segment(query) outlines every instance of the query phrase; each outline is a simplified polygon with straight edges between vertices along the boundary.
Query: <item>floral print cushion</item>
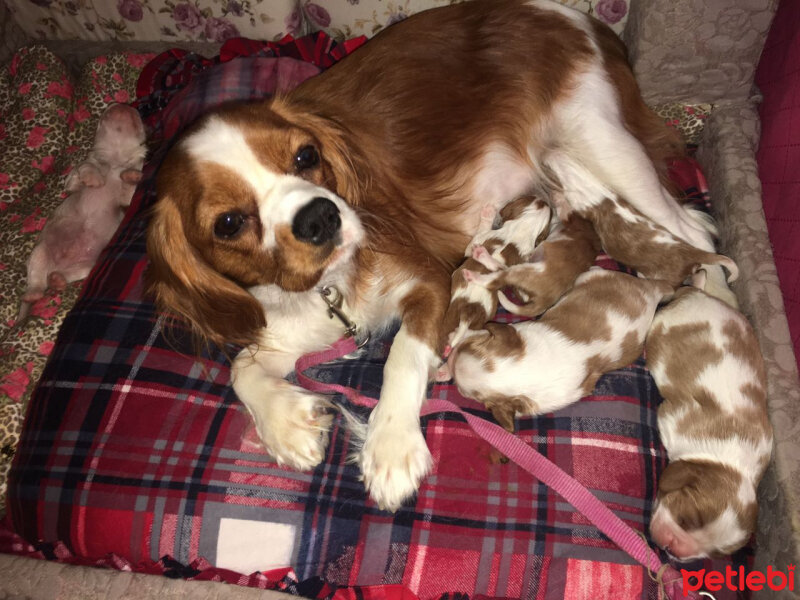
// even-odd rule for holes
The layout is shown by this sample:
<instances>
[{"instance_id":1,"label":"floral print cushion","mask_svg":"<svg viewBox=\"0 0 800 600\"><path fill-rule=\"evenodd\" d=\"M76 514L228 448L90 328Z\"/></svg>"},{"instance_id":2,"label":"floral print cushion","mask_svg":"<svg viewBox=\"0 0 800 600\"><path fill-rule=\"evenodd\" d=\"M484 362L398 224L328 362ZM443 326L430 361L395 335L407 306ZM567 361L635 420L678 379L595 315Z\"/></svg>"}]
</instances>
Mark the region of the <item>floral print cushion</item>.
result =
<instances>
[{"instance_id":1,"label":"floral print cushion","mask_svg":"<svg viewBox=\"0 0 800 600\"><path fill-rule=\"evenodd\" d=\"M153 0L119 0L108 2L92 0L6 0L23 31L34 38L47 39L197 41L222 42L231 38L242 36L258 39L277 40L288 34L296 37L323 29L338 41L361 35L370 37L385 27L412 14L429 8L450 4L461 0L304 0L166 0L160 3ZM556 0L561 3L597 17L618 33L622 32L628 15L629 0Z\"/></svg>"},{"instance_id":2,"label":"floral print cushion","mask_svg":"<svg viewBox=\"0 0 800 600\"><path fill-rule=\"evenodd\" d=\"M48 216L64 197L64 179L71 169L82 161L90 149L99 116L109 103L132 101L138 73L153 55L129 53L96 58L85 66L77 82L72 81L63 62L42 45L20 49L0 72L0 192L0 498L5 496L6 474L18 440L22 417L34 384L38 380L63 318L78 296L80 283L68 286L62 293L47 296L33 305L31 318L21 328L12 328L25 286L27 259Z\"/></svg>"},{"instance_id":3,"label":"floral print cushion","mask_svg":"<svg viewBox=\"0 0 800 600\"><path fill-rule=\"evenodd\" d=\"M167 0L163 1L149 0L6 0L20 26L28 35L40 39L55 39L165 41L197 41L222 42L233 37L246 36L263 39L278 39L291 32L286 26L296 4L295 0Z\"/></svg>"},{"instance_id":4,"label":"floral print cushion","mask_svg":"<svg viewBox=\"0 0 800 600\"><path fill-rule=\"evenodd\" d=\"M371 37L387 26L417 12L433 7L451 4L464 0L391 0L384 2L378 2L363 0L326 0L316 4L310 1L300 2L294 14L294 23L310 29L321 28L337 40L345 39L360 35ZM628 8L628 0L555 0L558 2L594 16L611 27L617 34L621 33L627 20Z\"/></svg>"}]
</instances>

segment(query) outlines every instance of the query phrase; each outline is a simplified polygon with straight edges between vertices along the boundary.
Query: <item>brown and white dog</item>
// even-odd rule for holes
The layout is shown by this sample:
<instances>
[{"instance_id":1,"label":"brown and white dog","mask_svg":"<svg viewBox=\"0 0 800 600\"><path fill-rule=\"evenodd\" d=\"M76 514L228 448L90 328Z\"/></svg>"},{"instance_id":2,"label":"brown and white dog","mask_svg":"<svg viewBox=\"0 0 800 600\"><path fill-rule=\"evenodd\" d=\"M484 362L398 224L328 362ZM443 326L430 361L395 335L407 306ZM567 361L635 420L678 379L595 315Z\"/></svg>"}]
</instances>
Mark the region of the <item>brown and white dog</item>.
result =
<instances>
[{"instance_id":1,"label":"brown and white dog","mask_svg":"<svg viewBox=\"0 0 800 600\"><path fill-rule=\"evenodd\" d=\"M261 440L278 461L305 471L323 460L331 416L321 412L322 398L284 381L299 356L326 347L342 335L343 326L329 315L322 289L334 286L342 296L341 310L362 329L378 331L399 318L402 322L387 360L379 403L371 415L359 461L369 493L381 508L396 509L413 494L431 466L431 456L419 426L419 411L444 344L441 324L450 299L450 277L478 226L481 210L489 204L498 212L506 203L538 189L562 153L582 162L596 180L621 195L646 216L693 245L710 247L710 235L693 221L664 188L658 175L666 157L678 148L671 133L644 105L627 61L624 46L608 28L584 14L544 0L477 0L422 12L388 28L343 61L284 96L260 103L222 108L202 118L174 145L158 173L158 198L148 232L148 287L160 308L185 319L202 340L248 346L232 364L233 389L252 414Z\"/></svg>"},{"instance_id":2,"label":"brown and white dog","mask_svg":"<svg viewBox=\"0 0 800 600\"><path fill-rule=\"evenodd\" d=\"M478 246L473 253L473 261L481 266L485 272L472 269L465 269L462 276L475 285L485 287L490 294L495 295L500 304L511 313L535 318L555 304L558 299L571 288L577 277L591 267L601 249L600 242L591 223L577 216L572 216L564 223L556 223L550 236L537 247L528 262L506 266L485 253ZM513 288L517 294L526 300L522 305L513 304L501 290L506 287Z\"/></svg>"},{"instance_id":3,"label":"brown and white dog","mask_svg":"<svg viewBox=\"0 0 800 600\"><path fill-rule=\"evenodd\" d=\"M589 169L569 157L563 156L552 165L560 183L560 190L553 194L553 202L560 217L570 218L574 213L591 222L605 252L614 259L636 270L640 276L668 281L676 287L683 284L701 269L706 272L706 287L711 283L717 290L721 284L722 266L729 272L728 282L738 279L738 267L730 258L712 251L698 248L687 243L663 226L647 217L629 202L595 179ZM712 234L716 235L716 228L706 214L690 206L685 206L686 214ZM737 303L733 294L724 294L723 300L736 308ZM707 276L710 272L713 278L709 283Z\"/></svg>"},{"instance_id":4,"label":"brown and white dog","mask_svg":"<svg viewBox=\"0 0 800 600\"><path fill-rule=\"evenodd\" d=\"M767 413L765 371L757 339L746 317L692 286L677 290L674 299L657 313L646 341L647 364L664 399L658 410L658 424L661 438L670 460L658 483L658 495L650 526L653 539L677 558L686 559L731 553L746 543L755 530L757 513L756 489L771 457L772 432Z\"/></svg>"},{"instance_id":5,"label":"brown and white dog","mask_svg":"<svg viewBox=\"0 0 800 600\"><path fill-rule=\"evenodd\" d=\"M484 331L471 332L463 342L453 349L448 361L455 382L460 392L485 404L493 413L500 424L512 431L514 414L535 415L560 409L591 393L597 381L604 373L628 365L640 356L658 303L674 292L674 287L662 281L637 278L624 273L594 267L579 276L570 290L538 320L505 325L490 322Z\"/></svg>"},{"instance_id":6,"label":"brown and white dog","mask_svg":"<svg viewBox=\"0 0 800 600\"><path fill-rule=\"evenodd\" d=\"M444 331L447 336L447 345L444 352L445 357L451 348L461 342L468 331L482 329L487 322L494 317L497 309L497 294L483 285L472 283L464 277L464 273L473 272L483 273L487 272L473 252L473 248L481 248L491 262L505 267L518 264L529 259L537 245L549 232L552 209L542 200L530 195L513 201L501 210L499 215L503 224L497 229L483 227L468 246L466 260L451 276L451 301L444 318ZM484 225L488 220L488 214L482 214L482 221ZM442 379L443 375L437 372L437 379Z\"/></svg>"}]
</instances>

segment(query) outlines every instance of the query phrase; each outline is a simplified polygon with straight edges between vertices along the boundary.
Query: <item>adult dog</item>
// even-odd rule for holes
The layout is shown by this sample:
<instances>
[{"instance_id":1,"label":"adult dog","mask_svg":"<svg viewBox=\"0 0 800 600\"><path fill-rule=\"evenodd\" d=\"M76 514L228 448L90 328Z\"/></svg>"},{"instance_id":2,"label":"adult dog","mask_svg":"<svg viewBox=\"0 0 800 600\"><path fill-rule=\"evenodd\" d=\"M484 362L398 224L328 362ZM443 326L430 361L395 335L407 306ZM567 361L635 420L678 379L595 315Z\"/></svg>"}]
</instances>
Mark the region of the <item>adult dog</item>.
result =
<instances>
[{"instance_id":1,"label":"adult dog","mask_svg":"<svg viewBox=\"0 0 800 600\"><path fill-rule=\"evenodd\" d=\"M676 147L671 134L643 103L620 41L605 26L578 12L542 0L477 0L423 12L385 30L348 58L284 96L266 102L223 108L204 117L172 148L158 175L158 197L148 234L148 286L160 307L187 320L201 339L247 346L233 362L232 379L235 392L251 413L264 445L279 462L305 471L323 460L330 421L323 399L283 380L301 354L327 347L344 333L341 322L331 318L323 290L341 295L341 311L361 329L376 332L398 318L402 321L386 363L380 401L371 415L359 457L365 483L377 505L393 511L412 495L432 464L418 421L430 375L439 364L443 341L440 326L449 301L450 278L487 205L497 208L547 182L559 155L581 163L601 183L678 236L710 251L710 236L673 199L661 184L657 167Z\"/></svg>"}]
</instances>

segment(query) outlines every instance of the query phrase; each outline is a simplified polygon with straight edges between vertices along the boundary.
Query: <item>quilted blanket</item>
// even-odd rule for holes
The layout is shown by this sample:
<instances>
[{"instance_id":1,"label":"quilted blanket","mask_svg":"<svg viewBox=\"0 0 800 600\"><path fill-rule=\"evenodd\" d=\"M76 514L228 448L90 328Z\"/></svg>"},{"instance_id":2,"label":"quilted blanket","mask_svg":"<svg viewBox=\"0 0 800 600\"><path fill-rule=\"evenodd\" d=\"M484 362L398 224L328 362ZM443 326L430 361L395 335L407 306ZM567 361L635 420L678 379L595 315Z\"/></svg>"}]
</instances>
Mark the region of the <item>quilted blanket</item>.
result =
<instances>
[{"instance_id":1,"label":"quilted blanket","mask_svg":"<svg viewBox=\"0 0 800 600\"><path fill-rule=\"evenodd\" d=\"M378 585L381 593L409 591L424 599L456 594L580 600L656 598L657 588L650 576L558 496L513 464L497 464L488 448L456 414L432 413L421 422L436 464L413 503L393 514L380 511L366 495L357 468L348 462L348 433L337 420L325 461L311 472L299 473L278 466L255 442L249 417L228 386L230 348L211 348L198 357L181 328L167 329L142 291L141 275L148 264L143 244L148 208L155 201L154 176L171 139L202 111L225 100L260 98L274 91L279 67L269 46L261 45L247 55L222 63L174 52L158 58L142 75L140 109L162 144L155 150L127 217L64 323L32 402L9 481L7 529L0 537L0 550L55 560L282 589L311 598L366 594ZM658 475L666 462L655 425L658 392L641 361L603 377L592 396L556 413L518 420L518 435L589 488L635 529L645 532ZM320 365L311 375L377 395L391 334L372 341L360 356ZM706 190L692 162L676 165L675 177L688 194L702 201ZM460 397L452 385L435 385L428 396L452 400L474 414L491 419L483 407ZM318 36L300 50L301 55L341 56L347 51ZM716 570L748 564L749 549L728 560L705 563Z\"/></svg>"}]
</instances>

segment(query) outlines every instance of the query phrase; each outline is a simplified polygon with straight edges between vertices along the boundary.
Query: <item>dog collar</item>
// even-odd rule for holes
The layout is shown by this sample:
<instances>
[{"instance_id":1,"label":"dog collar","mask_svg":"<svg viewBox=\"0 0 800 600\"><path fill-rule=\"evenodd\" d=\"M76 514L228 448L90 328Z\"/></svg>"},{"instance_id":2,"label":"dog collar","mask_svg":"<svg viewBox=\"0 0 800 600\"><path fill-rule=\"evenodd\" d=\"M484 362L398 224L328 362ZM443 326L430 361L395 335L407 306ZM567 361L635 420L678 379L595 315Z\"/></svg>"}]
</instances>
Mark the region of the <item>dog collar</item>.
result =
<instances>
[{"instance_id":1,"label":"dog collar","mask_svg":"<svg viewBox=\"0 0 800 600\"><path fill-rule=\"evenodd\" d=\"M362 335L358 336L359 328L346 314L342 309L343 300L343 296L339 290L333 286L324 286L318 290L321 297L328 307L328 312L329 318L337 318L345 327L344 337L352 337L356 341L358 348L362 348L370 339L370 331L361 331Z\"/></svg>"}]
</instances>

